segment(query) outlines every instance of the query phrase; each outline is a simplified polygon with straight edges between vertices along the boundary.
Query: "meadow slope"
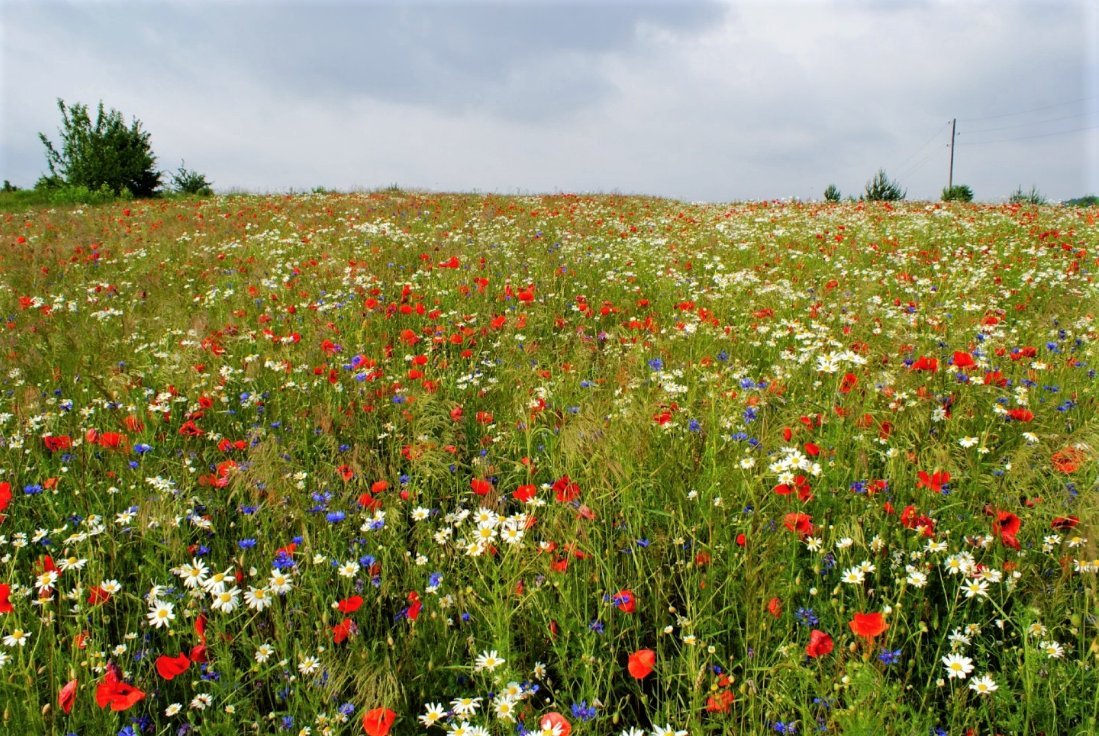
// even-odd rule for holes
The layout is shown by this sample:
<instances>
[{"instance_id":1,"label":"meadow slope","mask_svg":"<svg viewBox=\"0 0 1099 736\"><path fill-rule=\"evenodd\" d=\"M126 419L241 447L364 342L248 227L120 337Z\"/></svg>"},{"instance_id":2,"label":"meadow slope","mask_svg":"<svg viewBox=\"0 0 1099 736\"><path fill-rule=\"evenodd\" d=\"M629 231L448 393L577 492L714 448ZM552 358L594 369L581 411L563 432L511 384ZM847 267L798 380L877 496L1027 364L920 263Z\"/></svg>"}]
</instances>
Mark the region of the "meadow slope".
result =
<instances>
[{"instance_id":1,"label":"meadow slope","mask_svg":"<svg viewBox=\"0 0 1099 736\"><path fill-rule=\"evenodd\" d=\"M68 734L545 734L1091 734L1099 732L1097 333L1099 209L1013 206L749 203L711 206L625 196L519 197L383 193L135 202L5 214L0 222L0 352L0 721L5 732Z\"/></svg>"}]
</instances>

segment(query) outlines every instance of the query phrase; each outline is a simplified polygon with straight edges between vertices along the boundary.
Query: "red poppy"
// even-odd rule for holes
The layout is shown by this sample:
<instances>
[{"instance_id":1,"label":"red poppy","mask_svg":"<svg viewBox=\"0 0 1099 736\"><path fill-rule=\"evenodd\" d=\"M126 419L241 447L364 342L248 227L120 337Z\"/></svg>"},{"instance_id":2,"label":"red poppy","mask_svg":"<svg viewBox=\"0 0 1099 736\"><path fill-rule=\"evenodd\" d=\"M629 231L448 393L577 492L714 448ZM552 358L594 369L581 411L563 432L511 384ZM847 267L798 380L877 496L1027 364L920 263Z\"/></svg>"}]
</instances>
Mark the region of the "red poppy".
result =
<instances>
[{"instance_id":1,"label":"red poppy","mask_svg":"<svg viewBox=\"0 0 1099 736\"><path fill-rule=\"evenodd\" d=\"M105 432L100 434L95 444L107 449L117 449L125 444L127 440L126 436L115 432Z\"/></svg>"},{"instance_id":2,"label":"red poppy","mask_svg":"<svg viewBox=\"0 0 1099 736\"><path fill-rule=\"evenodd\" d=\"M47 435L43 437L43 444L49 452L56 452L71 449L72 445L72 441L70 437L66 435L58 436Z\"/></svg>"},{"instance_id":3,"label":"red poppy","mask_svg":"<svg viewBox=\"0 0 1099 736\"><path fill-rule=\"evenodd\" d=\"M953 355L952 362L955 368L965 370L976 367L976 362L970 353L962 351L955 351Z\"/></svg>"},{"instance_id":4,"label":"red poppy","mask_svg":"<svg viewBox=\"0 0 1099 736\"><path fill-rule=\"evenodd\" d=\"M772 597L767 604L767 609L770 615L775 618L779 618L781 616L783 608L781 599L777 597Z\"/></svg>"},{"instance_id":5,"label":"red poppy","mask_svg":"<svg viewBox=\"0 0 1099 736\"><path fill-rule=\"evenodd\" d=\"M97 606L106 602L111 598L110 593L99 586L92 586L89 590L87 601L88 605L93 606Z\"/></svg>"},{"instance_id":6,"label":"red poppy","mask_svg":"<svg viewBox=\"0 0 1099 736\"><path fill-rule=\"evenodd\" d=\"M389 732L390 728L396 717L396 713L390 709L386 708L376 708L369 711L364 715L362 723L364 731L370 736L386 736Z\"/></svg>"},{"instance_id":7,"label":"red poppy","mask_svg":"<svg viewBox=\"0 0 1099 736\"><path fill-rule=\"evenodd\" d=\"M338 624L332 627L333 637L334 644L339 644L346 640L353 630L354 626L354 622L350 618L345 618Z\"/></svg>"},{"instance_id":8,"label":"red poppy","mask_svg":"<svg viewBox=\"0 0 1099 736\"><path fill-rule=\"evenodd\" d=\"M868 614L860 613L855 613L853 620L849 621L849 626L852 632L857 636L865 638L869 640L881 634L889 628L885 622L882 613L872 613Z\"/></svg>"},{"instance_id":9,"label":"red poppy","mask_svg":"<svg viewBox=\"0 0 1099 736\"><path fill-rule=\"evenodd\" d=\"M938 358L921 356L912 364L911 369L915 371L937 372L938 368Z\"/></svg>"},{"instance_id":10,"label":"red poppy","mask_svg":"<svg viewBox=\"0 0 1099 736\"><path fill-rule=\"evenodd\" d=\"M207 662L207 648L206 644L207 640L206 633L206 616L203 612L196 618L194 624L194 628L196 635L199 639L200 643L192 648L189 657L192 662L200 664Z\"/></svg>"},{"instance_id":11,"label":"red poppy","mask_svg":"<svg viewBox=\"0 0 1099 736\"><path fill-rule=\"evenodd\" d=\"M11 485L9 482L5 481L0 483L0 514L8 507L12 498Z\"/></svg>"},{"instance_id":12,"label":"red poppy","mask_svg":"<svg viewBox=\"0 0 1099 736\"><path fill-rule=\"evenodd\" d=\"M1017 407L1007 411L1006 416L1010 419L1024 423L1027 423L1033 420L1034 416L1033 412L1023 407Z\"/></svg>"},{"instance_id":13,"label":"red poppy","mask_svg":"<svg viewBox=\"0 0 1099 736\"><path fill-rule=\"evenodd\" d=\"M1052 455L1051 460L1055 469L1064 474L1070 474L1075 472L1086 459L1084 453L1076 447L1069 446ZM0 487L0 512L4 508L2 487Z\"/></svg>"},{"instance_id":14,"label":"red poppy","mask_svg":"<svg viewBox=\"0 0 1099 736\"><path fill-rule=\"evenodd\" d=\"M13 612L13 607L9 600L10 594L10 584L2 583L4 584L0 584L0 614Z\"/></svg>"},{"instance_id":15,"label":"red poppy","mask_svg":"<svg viewBox=\"0 0 1099 736\"><path fill-rule=\"evenodd\" d=\"M78 679L72 679L62 687L59 693L58 702L59 706L65 714L69 714L74 706L78 684Z\"/></svg>"},{"instance_id":16,"label":"red poppy","mask_svg":"<svg viewBox=\"0 0 1099 736\"><path fill-rule=\"evenodd\" d=\"M612 600L615 606L625 613L630 614L634 613L636 609L636 600L633 592L629 590L621 590L613 596Z\"/></svg>"},{"instance_id":17,"label":"red poppy","mask_svg":"<svg viewBox=\"0 0 1099 736\"><path fill-rule=\"evenodd\" d=\"M470 481L470 486L474 493L480 496L484 496L491 492L493 487L491 482L482 478L475 478Z\"/></svg>"},{"instance_id":18,"label":"red poppy","mask_svg":"<svg viewBox=\"0 0 1099 736\"><path fill-rule=\"evenodd\" d=\"M839 387L839 392L845 394L850 393L857 383L859 378L855 374L848 372L844 376Z\"/></svg>"},{"instance_id":19,"label":"red poppy","mask_svg":"<svg viewBox=\"0 0 1099 736\"><path fill-rule=\"evenodd\" d=\"M513 492L512 496L517 500L524 503L534 498L537 493L537 487L532 484L525 484L520 486Z\"/></svg>"},{"instance_id":20,"label":"red poppy","mask_svg":"<svg viewBox=\"0 0 1099 736\"><path fill-rule=\"evenodd\" d=\"M1051 527L1055 530L1062 531L1074 528L1079 522L1079 518L1074 515L1066 517L1057 517L1052 520Z\"/></svg>"},{"instance_id":21,"label":"red poppy","mask_svg":"<svg viewBox=\"0 0 1099 736\"><path fill-rule=\"evenodd\" d=\"M146 697L145 693L132 685L121 681L117 667L113 664L108 666L106 677L97 687L95 696L97 705L101 708L105 708L109 705L112 711L124 711Z\"/></svg>"},{"instance_id":22,"label":"red poppy","mask_svg":"<svg viewBox=\"0 0 1099 736\"><path fill-rule=\"evenodd\" d=\"M707 700L706 708L707 712L716 713L727 713L735 699L735 695L729 690L724 690L714 695L710 695Z\"/></svg>"},{"instance_id":23,"label":"red poppy","mask_svg":"<svg viewBox=\"0 0 1099 736\"><path fill-rule=\"evenodd\" d=\"M338 610L343 613L352 613L360 609L363 603L363 597L355 595L339 601L337 605Z\"/></svg>"},{"instance_id":24,"label":"red poppy","mask_svg":"<svg viewBox=\"0 0 1099 736\"><path fill-rule=\"evenodd\" d=\"M190 437L199 437L205 434L204 430L198 427L193 420L187 420L180 428L177 433L181 436Z\"/></svg>"},{"instance_id":25,"label":"red poppy","mask_svg":"<svg viewBox=\"0 0 1099 736\"><path fill-rule=\"evenodd\" d=\"M803 538L813 533L812 518L810 515L802 513L789 513L784 516L784 526L790 531L796 533Z\"/></svg>"},{"instance_id":26,"label":"red poppy","mask_svg":"<svg viewBox=\"0 0 1099 736\"><path fill-rule=\"evenodd\" d=\"M631 676L637 679L642 679L648 676L654 669L656 655L654 651L650 649L640 649L630 654L627 668Z\"/></svg>"},{"instance_id":27,"label":"red poppy","mask_svg":"<svg viewBox=\"0 0 1099 736\"><path fill-rule=\"evenodd\" d=\"M183 674L190 666L190 659L184 653L180 652L177 656L173 657L166 655L162 655L158 657L155 663L156 670L160 676L166 680L171 680L177 676Z\"/></svg>"},{"instance_id":28,"label":"red poppy","mask_svg":"<svg viewBox=\"0 0 1099 736\"><path fill-rule=\"evenodd\" d=\"M810 640L805 650L809 657L814 658L829 654L833 649L833 640L830 635L817 629L813 629L810 634Z\"/></svg>"},{"instance_id":29,"label":"red poppy","mask_svg":"<svg viewBox=\"0 0 1099 736\"><path fill-rule=\"evenodd\" d=\"M999 537L1002 543L1006 546L1016 550L1021 548L1016 536L1021 526L1021 521L1017 515L1006 511L998 511L992 525L993 533Z\"/></svg>"},{"instance_id":30,"label":"red poppy","mask_svg":"<svg viewBox=\"0 0 1099 736\"><path fill-rule=\"evenodd\" d=\"M539 728L547 730L557 728L559 736L569 736L571 729L571 725L564 716L557 712L550 712L542 716L539 722Z\"/></svg>"},{"instance_id":31,"label":"red poppy","mask_svg":"<svg viewBox=\"0 0 1099 736\"><path fill-rule=\"evenodd\" d=\"M410 604L406 613L408 620L415 621L418 617L422 609L423 604L417 592L413 591L407 595L407 600Z\"/></svg>"},{"instance_id":32,"label":"red poppy","mask_svg":"<svg viewBox=\"0 0 1099 736\"><path fill-rule=\"evenodd\" d=\"M940 493L943 486L950 482L951 476L949 472L943 471L937 471L930 475L925 471L918 471L918 477L917 488L923 487L928 489L935 493Z\"/></svg>"},{"instance_id":33,"label":"red poppy","mask_svg":"<svg viewBox=\"0 0 1099 736\"><path fill-rule=\"evenodd\" d=\"M553 483L552 490L554 491L556 500L561 503L569 503L580 495L580 489L579 485L571 481L568 475L564 475Z\"/></svg>"}]
</instances>

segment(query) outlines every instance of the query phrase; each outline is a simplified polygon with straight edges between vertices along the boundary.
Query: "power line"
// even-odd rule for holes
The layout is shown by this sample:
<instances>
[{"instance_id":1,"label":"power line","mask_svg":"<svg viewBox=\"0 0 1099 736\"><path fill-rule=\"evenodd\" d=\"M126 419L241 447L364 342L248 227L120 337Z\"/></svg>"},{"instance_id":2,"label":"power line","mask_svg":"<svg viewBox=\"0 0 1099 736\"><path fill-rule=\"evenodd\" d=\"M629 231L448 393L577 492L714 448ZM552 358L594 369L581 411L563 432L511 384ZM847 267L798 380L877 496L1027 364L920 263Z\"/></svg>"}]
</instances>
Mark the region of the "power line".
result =
<instances>
[{"instance_id":1,"label":"power line","mask_svg":"<svg viewBox=\"0 0 1099 736\"><path fill-rule=\"evenodd\" d=\"M972 146L1010 142L1063 135L1099 129L1099 124L1067 130L1036 134L1009 138L970 142L963 142L963 145Z\"/></svg>"},{"instance_id":2,"label":"power line","mask_svg":"<svg viewBox=\"0 0 1099 736\"><path fill-rule=\"evenodd\" d=\"M901 171L907 171L908 165L922 153L927 146L939 136L946 127L950 125L950 121L945 121L919 148L919 149L900 165ZM926 155L921 161L926 160Z\"/></svg>"},{"instance_id":3,"label":"power line","mask_svg":"<svg viewBox=\"0 0 1099 736\"><path fill-rule=\"evenodd\" d=\"M940 155L941 151L937 149L933 149L921 158L909 166L899 172L895 177L899 179L909 174L919 170L924 165L932 158L938 155Z\"/></svg>"},{"instance_id":4,"label":"power line","mask_svg":"<svg viewBox=\"0 0 1099 736\"><path fill-rule=\"evenodd\" d=\"M983 128L966 132L972 134L1001 131L1006 130L1034 125L1039 125L1073 119L1081 117L1088 113L1080 112L1074 114L1060 117L1041 120L1030 121L991 128Z\"/></svg>"},{"instance_id":5,"label":"power line","mask_svg":"<svg viewBox=\"0 0 1099 736\"><path fill-rule=\"evenodd\" d=\"M1011 117L1054 109L1068 105L1089 101L1097 98L1099 95L1091 95L1086 97L1061 102L1041 107L1033 108L1026 110L969 118L958 118L962 122L974 122L997 119L1007 117Z\"/></svg>"}]
</instances>

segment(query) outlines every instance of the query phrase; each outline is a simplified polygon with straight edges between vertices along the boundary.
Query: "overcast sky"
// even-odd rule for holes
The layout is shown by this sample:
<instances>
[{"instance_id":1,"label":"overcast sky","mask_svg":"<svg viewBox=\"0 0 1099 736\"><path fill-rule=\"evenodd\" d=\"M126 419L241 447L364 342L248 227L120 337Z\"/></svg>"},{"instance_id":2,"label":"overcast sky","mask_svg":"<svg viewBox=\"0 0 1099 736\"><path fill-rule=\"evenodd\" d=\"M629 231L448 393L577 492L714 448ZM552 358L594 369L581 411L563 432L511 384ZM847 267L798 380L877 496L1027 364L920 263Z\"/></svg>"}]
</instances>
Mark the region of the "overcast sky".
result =
<instances>
[{"instance_id":1,"label":"overcast sky","mask_svg":"<svg viewBox=\"0 0 1099 736\"><path fill-rule=\"evenodd\" d=\"M828 183L857 195L879 167L908 189L909 198L937 198L948 177L951 118L958 118L953 182L969 184L982 201L1000 201L1021 185L1057 200L1099 191L1099 4L1094 0L812 2L474 2L220 2L0 0L0 177L30 187L46 167L39 131L59 141L57 100L105 105L142 120L164 171L186 165L207 175L219 191L377 188L392 184L441 191L552 192L618 191L709 201L786 198L819 199Z\"/></svg>"}]
</instances>

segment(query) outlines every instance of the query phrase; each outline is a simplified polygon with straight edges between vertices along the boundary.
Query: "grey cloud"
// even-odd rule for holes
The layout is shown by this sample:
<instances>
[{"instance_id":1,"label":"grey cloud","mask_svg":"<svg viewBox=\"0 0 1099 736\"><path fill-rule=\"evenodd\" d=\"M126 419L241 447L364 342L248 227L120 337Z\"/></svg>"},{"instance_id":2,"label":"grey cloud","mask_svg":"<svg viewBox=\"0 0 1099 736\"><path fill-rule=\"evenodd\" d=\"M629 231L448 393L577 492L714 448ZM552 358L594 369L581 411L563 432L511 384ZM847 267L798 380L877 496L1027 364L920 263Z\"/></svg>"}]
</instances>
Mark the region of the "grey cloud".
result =
<instances>
[{"instance_id":1,"label":"grey cloud","mask_svg":"<svg viewBox=\"0 0 1099 736\"><path fill-rule=\"evenodd\" d=\"M169 77L185 78L197 69L210 69L209 85L218 86L218 68L240 69L253 80L292 97L331 100L366 98L429 107L450 113L480 111L517 119L554 117L592 105L615 91L597 69L600 56L640 52L639 28L652 26L682 35L700 31L719 21L726 9L715 3L664 4L612 2L578 3L371 3L219 4L202 2L181 4L102 4L79 6L50 4L35 11L43 22L69 28L71 43L93 48L102 58L122 69L136 60L156 66Z\"/></svg>"}]
</instances>

